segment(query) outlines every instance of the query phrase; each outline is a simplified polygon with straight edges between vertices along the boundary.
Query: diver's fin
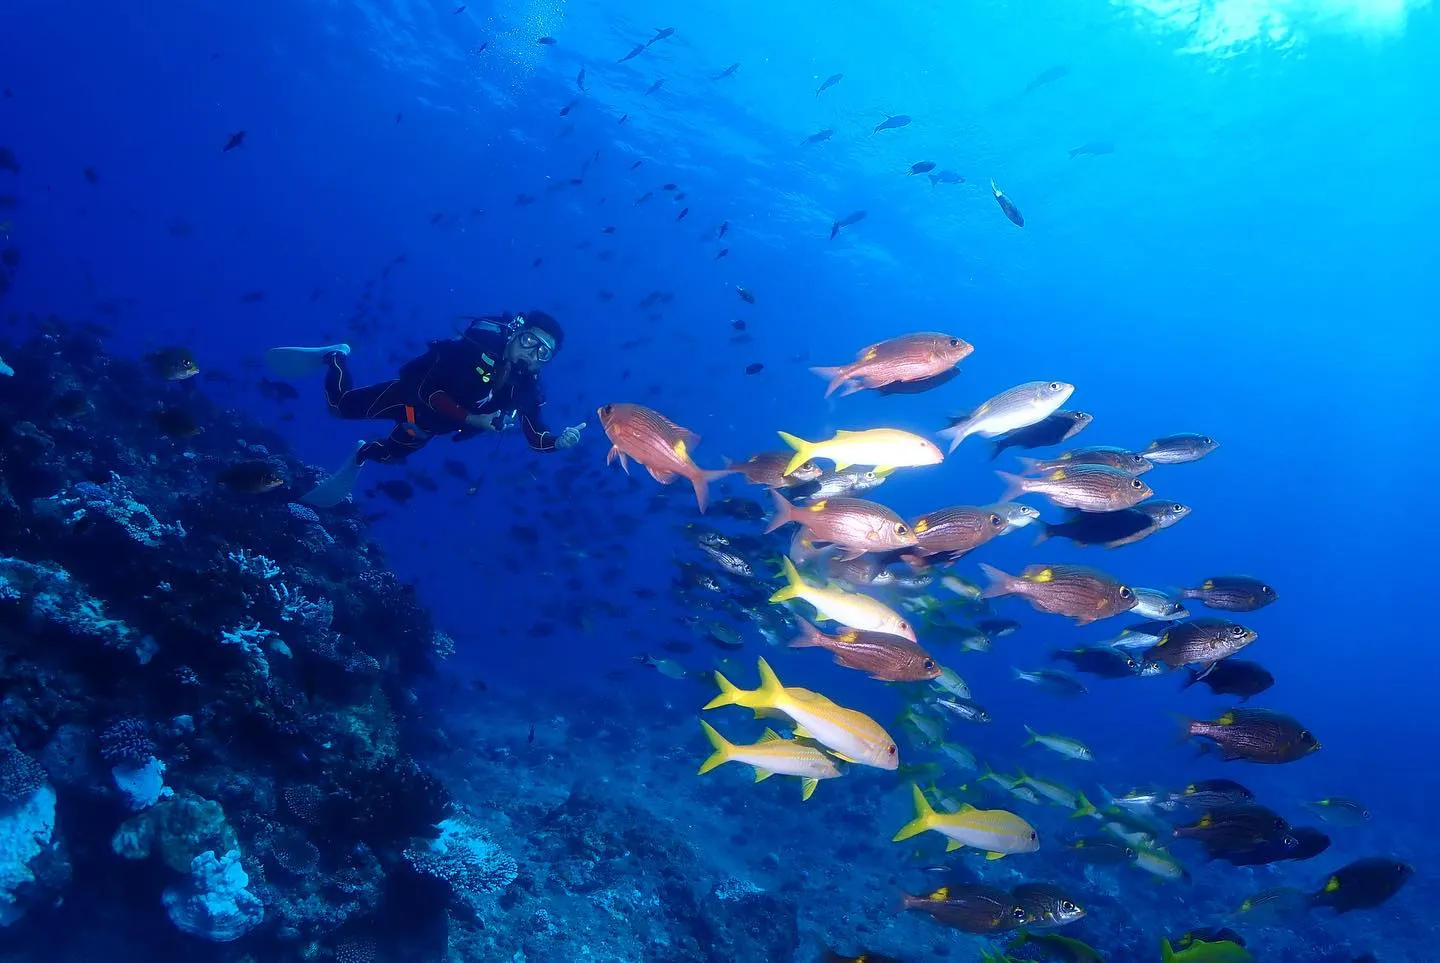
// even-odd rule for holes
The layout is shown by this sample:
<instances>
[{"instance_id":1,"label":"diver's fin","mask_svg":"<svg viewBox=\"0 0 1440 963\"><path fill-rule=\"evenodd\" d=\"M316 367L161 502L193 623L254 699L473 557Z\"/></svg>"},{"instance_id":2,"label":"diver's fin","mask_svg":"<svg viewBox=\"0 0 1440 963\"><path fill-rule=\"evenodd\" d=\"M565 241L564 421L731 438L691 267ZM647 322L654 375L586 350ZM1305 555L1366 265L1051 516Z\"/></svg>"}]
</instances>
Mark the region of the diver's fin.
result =
<instances>
[{"instance_id":1,"label":"diver's fin","mask_svg":"<svg viewBox=\"0 0 1440 963\"><path fill-rule=\"evenodd\" d=\"M350 352L349 344L341 343L316 347L277 347L266 351L266 362L273 372L283 377L302 377L318 371L323 365L325 356L331 353L338 353L348 356Z\"/></svg>"},{"instance_id":2,"label":"diver's fin","mask_svg":"<svg viewBox=\"0 0 1440 963\"><path fill-rule=\"evenodd\" d=\"M322 481L313 489L298 500L303 503L314 507L329 508L338 505L352 494L357 483L363 464L352 454L334 473ZM357 450L364 445L363 441L357 444Z\"/></svg>"}]
</instances>

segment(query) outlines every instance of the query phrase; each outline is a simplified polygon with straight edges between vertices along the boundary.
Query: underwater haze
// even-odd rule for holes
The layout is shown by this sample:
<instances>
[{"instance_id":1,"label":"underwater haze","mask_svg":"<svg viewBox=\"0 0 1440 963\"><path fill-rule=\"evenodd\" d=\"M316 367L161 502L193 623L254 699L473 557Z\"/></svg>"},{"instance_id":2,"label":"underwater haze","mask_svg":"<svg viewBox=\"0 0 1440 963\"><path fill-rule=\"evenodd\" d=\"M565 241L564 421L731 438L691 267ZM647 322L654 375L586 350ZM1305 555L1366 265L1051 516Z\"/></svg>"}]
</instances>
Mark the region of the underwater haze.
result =
<instances>
[{"instance_id":1,"label":"underwater haze","mask_svg":"<svg viewBox=\"0 0 1440 963\"><path fill-rule=\"evenodd\" d=\"M904 4L254 0L243 4L8 2L0 50L0 961L696 961L1433 961L1435 685L1440 676L1429 593L1440 248L1440 11L1427 0L1089 0ZM937 510L957 505L986 531L961 537Z\"/></svg>"}]
</instances>

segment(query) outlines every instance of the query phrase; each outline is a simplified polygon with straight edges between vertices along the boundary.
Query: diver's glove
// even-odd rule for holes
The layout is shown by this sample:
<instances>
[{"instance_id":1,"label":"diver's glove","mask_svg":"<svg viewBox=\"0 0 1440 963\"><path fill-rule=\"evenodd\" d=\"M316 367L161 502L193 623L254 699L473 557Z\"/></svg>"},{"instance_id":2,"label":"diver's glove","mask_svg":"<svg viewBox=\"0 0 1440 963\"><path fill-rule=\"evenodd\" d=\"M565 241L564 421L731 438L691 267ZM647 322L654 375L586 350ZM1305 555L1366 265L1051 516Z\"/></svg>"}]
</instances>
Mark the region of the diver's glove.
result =
<instances>
[{"instance_id":1,"label":"diver's glove","mask_svg":"<svg viewBox=\"0 0 1440 963\"><path fill-rule=\"evenodd\" d=\"M575 426L568 427L559 434L556 440L555 447L558 449L564 449L575 446L580 440L581 436L581 432L588 424L583 422Z\"/></svg>"}]
</instances>

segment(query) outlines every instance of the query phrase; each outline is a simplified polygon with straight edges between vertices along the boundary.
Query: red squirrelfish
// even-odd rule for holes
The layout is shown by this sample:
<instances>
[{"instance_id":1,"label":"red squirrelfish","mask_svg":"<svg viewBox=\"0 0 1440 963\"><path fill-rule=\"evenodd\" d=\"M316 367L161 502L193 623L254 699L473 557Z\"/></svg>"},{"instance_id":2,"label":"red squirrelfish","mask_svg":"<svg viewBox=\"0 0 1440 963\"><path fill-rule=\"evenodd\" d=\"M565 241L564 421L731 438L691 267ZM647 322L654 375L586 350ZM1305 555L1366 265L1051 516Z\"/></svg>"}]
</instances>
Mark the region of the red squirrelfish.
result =
<instances>
[{"instance_id":1,"label":"red squirrelfish","mask_svg":"<svg viewBox=\"0 0 1440 963\"><path fill-rule=\"evenodd\" d=\"M653 477L662 484L669 484L679 477L687 478L694 488L699 510L703 513L706 507L708 482L732 473L727 470L703 470L692 461L689 453L700 441L699 435L674 423L656 411L639 405L618 403L606 405L598 409L598 415L612 446L607 455L607 463L617 459L628 472L628 459L632 459L646 468Z\"/></svg>"}]
</instances>

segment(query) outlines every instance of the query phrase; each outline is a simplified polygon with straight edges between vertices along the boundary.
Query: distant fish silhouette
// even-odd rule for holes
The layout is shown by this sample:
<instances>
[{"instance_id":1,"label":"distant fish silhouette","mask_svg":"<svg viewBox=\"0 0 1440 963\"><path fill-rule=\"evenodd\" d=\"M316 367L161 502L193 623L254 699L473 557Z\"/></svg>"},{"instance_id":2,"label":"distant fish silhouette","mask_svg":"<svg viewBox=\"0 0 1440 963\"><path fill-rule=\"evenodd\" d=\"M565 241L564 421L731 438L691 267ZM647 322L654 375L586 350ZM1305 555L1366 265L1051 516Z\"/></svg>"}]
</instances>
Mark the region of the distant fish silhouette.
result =
<instances>
[{"instance_id":1,"label":"distant fish silhouette","mask_svg":"<svg viewBox=\"0 0 1440 963\"><path fill-rule=\"evenodd\" d=\"M867 212L863 210L858 210L833 223L829 238L832 240L837 236L841 229L857 224L867 216Z\"/></svg>"},{"instance_id":2,"label":"distant fish silhouette","mask_svg":"<svg viewBox=\"0 0 1440 963\"><path fill-rule=\"evenodd\" d=\"M710 79L717 81L734 75L740 66L739 62L735 62Z\"/></svg>"},{"instance_id":3,"label":"distant fish silhouette","mask_svg":"<svg viewBox=\"0 0 1440 963\"><path fill-rule=\"evenodd\" d=\"M1024 93L1028 94L1038 88L1054 82L1068 75L1072 70L1066 65L1055 65L1047 69L1033 79L1026 85Z\"/></svg>"},{"instance_id":4,"label":"distant fish silhouette","mask_svg":"<svg viewBox=\"0 0 1440 963\"><path fill-rule=\"evenodd\" d=\"M545 36L538 39L537 43L541 45L550 46L556 45L557 41L554 37Z\"/></svg>"},{"instance_id":5,"label":"distant fish silhouette","mask_svg":"<svg viewBox=\"0 0 1440 963\"><path fill-rule=\"evenodd\" d=\"M801 146L808 144L820 143L828 140L832 137L834 133L833 129L824 129L811 135L801 142Z\"/></svg>"},{"instance_id":6,"label":"distant fish silhouette","mask_svg":"<svg viewBox=\"0 0 1440 963\"><path fill-rule=\"evenodd\" d=\"M222 149L222 152L227 152L243 146L246 136L246 131L241 130L232 134Z\"/></svg>"},{"instance_id":7,"label":"distant fish silhouette","mask_svg":"<svg viewBox=\"0 0 1440 963\"><path fill-rule=\"evenodd\" d=\"M1083 155L1105 155L1113 153L1115 149L1114 144L1108 141L1092 141L1084 144L1079 147L1069 150L1070 159Z\"/></svg>"},{"instance_id":8,"label":"distant fish silhouette","mask_svg":"<svg viewBox=\"0 0 1440 963\"><path fill-rule=\"evenodd\" d=\"M996 185L992 177L990 182L993 194L1006 217L1017 226L1023 227L1025 223L1024 218L1018 208Z\"/></svg>"},{"instance_id":9,"label":"distant fish silhouette","mask_svg":"<svg viewBox=\"0 0 1440 963\"><path fill-rule=\"evenodd\" d=\"M631 51L617 61L617 63L623 63L643 53L646 48L646 44L637 44Z\"/></svg>"},{"instance_id":10,"label":"distant fish silhouette","mask_svg":"<svg viewBox=\"0 0 1440 963\"><path fill-rule=\"evenodd\" d=\"M821 93L833 87L843 79L844 76L841 72L830 76L825 79L815 92L816 98Z\"/></svg>"},{"instance_id":11,"label":"distant fish silhouette","mask_svg":"<svg viewBox=\"0 0 1440 963\"><path fill-rule=\"evenodd\" d=\"M655 81L645 92L646 96L652 95L658 91L663 87L665 80L662 78Z\"/></svg>"},{"instance_id":12,"label":"distant fish silhouette","mask_svg":"<svg viewBox=\"0 0 1440 963\"><path fill-rule=\"evenodd\" d=\"M912 118L907 115L894 115L888 117L885 121L875 127L872 133L877 133L883 130L898 129L907 126L912 122Z\"/></svg>"},{"instance_id":13,"label":"distant fish silhouette","mask_svg":"<svg viewBox=\"0 0 1440 963\"><path fill-rule=\"evenodd\" d=\"M670 27L664 28L657 28L655 36L650 39L646 44L646 47L656 42L670 38L676 33L675 28Z\"/></svg>"}]
</instances>

